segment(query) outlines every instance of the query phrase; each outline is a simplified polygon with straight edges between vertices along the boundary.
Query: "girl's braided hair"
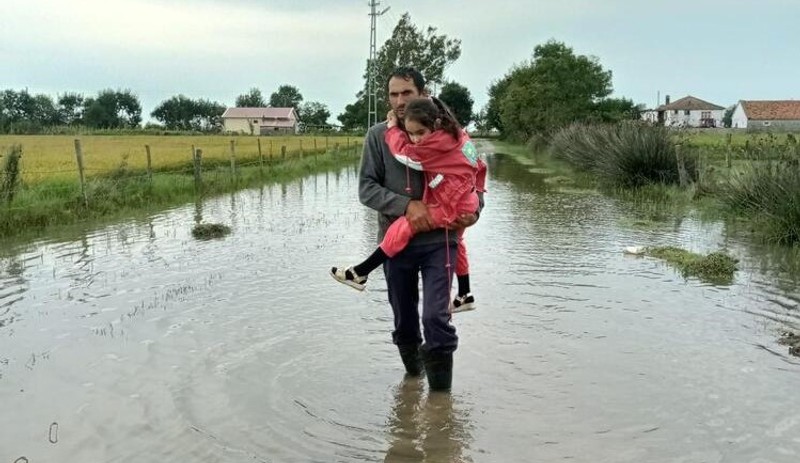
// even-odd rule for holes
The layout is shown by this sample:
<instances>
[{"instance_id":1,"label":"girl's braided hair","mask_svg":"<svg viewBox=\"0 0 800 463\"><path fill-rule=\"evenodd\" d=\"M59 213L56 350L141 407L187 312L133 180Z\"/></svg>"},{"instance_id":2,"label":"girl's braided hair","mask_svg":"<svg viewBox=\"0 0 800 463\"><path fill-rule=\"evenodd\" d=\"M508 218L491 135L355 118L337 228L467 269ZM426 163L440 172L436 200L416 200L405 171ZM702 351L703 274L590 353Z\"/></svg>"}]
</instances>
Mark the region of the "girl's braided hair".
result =
<instances>
[{"instance_id":1,"label":"girl's braided hair","mask_svg":"<svg viewBox=\"0 0 800 463\"><path fill-rule=\"evenodd\" d=\"M461 135L461 126L448 106L436 97L427 98L423 97L411 101L406 105L405 112L405 119L415 121L433 131L439 129L443 130L458 140Z\"/></svg>"}]
</instances>

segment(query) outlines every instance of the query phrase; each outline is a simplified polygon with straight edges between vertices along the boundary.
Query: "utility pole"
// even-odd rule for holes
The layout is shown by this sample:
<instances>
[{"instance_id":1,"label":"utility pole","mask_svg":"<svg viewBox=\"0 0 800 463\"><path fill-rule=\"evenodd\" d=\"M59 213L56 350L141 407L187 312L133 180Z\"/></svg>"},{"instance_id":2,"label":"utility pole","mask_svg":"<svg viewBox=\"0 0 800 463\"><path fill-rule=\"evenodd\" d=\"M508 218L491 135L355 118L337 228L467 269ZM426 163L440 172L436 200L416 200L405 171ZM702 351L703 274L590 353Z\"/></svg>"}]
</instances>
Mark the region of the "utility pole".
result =
<instances>
[{"instance_id":1,"label":"utility pole","mask_svg":"<svg viewBox=\"0 0 800 463\"><path fill-rule=\"evenodd\" d=\"M368 113L367 128L377 123L377 105L375 79L376 39L376 31L377 17L386 13L390 8L390 6L377 13L377 8L380 3L376 0L370 0L369 6L370 6L371 29L370 36L370 46L368 64Z\"/></svg>"}]
</instances>

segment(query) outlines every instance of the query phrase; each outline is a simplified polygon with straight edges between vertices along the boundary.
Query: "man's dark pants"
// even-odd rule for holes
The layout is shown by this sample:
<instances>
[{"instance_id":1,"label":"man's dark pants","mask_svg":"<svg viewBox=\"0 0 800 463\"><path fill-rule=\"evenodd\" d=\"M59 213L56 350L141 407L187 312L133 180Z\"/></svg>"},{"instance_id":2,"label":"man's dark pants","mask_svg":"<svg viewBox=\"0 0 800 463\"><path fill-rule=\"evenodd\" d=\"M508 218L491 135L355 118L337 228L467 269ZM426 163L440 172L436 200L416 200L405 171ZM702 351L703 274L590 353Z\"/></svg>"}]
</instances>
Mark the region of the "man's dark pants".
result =
<instances>
[{"instance_id":1,"label":"man's dark pants","mask_svg":"<svg viewBox=\"0 0 800 463\"><path fill-rule=\"evenodd\" d=\"M423 245L409 246L384 264L384 271L387 284L389 301L394 314L393 342L399 346L421 343L422 337L420 333L418 305L420 299L418 285L420 271L422 276L423 286L423 306L422 321L426 350L440 354L449 354L456 350L458 343L455 327L450 322L449 306L451 284L455 267L457 248L456 244L446 245L442 243ZM450 266L446 267L449 252Z\"/></svg>"}]
</instances>

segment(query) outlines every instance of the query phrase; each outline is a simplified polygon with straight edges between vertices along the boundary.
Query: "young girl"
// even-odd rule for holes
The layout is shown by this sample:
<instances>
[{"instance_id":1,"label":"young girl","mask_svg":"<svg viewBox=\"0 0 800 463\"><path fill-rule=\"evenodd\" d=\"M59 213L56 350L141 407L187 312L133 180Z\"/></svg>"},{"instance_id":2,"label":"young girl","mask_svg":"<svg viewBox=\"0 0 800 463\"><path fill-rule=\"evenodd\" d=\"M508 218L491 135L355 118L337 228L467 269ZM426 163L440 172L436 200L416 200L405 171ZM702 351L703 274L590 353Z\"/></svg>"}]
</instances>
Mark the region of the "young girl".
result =
<instances>
[{"instance_id":1,"label":"young girl","mask_svg":"<svg viewBox=\"0 0 800 463\"><path fill-rule=\"evenodd\" d=\"M385 141L396 159L409 168L424 171L427 185L423 195L423 199L437 228L449 228L459 215L476 213L480 204L476 191L484 191L486 171L486 166L479 158L476 148L447 107L436 98L421 98L410 102L406 106L404 123L407 134L399 128L394 112L389 112ZM345 268L333 266L330 273L335 280L359 290L364 290L368 274L390 258L402 251L415 234L406 217L400 217L390 225L383 240L373 254L360 264ZM470 294L468 261L461 228L458 233L458 245L456 272L459 284L458 295L450 308L453 313L475 309L474 297Z\"/></svg>"}]
</instances>

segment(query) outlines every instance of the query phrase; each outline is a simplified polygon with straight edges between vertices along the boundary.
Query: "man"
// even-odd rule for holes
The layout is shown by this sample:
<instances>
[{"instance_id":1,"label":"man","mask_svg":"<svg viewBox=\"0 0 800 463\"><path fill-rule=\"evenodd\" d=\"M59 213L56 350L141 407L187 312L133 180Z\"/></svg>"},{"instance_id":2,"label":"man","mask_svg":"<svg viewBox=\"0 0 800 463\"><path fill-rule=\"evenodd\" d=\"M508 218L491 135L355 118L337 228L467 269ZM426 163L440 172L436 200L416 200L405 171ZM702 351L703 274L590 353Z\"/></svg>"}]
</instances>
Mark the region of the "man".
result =
<instances>
[{"instance_id":1,"label":"man","mask_svg":"<svg viewBox=\"0 0 800 463\"><path fill-rule=\"evenodd\" d=\"M393 342L397 345L407 373L413 376L421 375L424 366L431 390L449 390L451 386L453 354L459 344L455 327L449 322L450 284L456 256L456 233L433 228L433 222L425 204L421 201L424 185L424 178L421 172L409 169L395 160L384 140L386 125L385 121L370 128L366 137L359 175L359 198L362 203L378 212L379 231L378 238L379 243L390 223L399 216L406 216L417 234L405 249L384 264L389 300L394 316ZM399 121L403 121L405 106L409 101L426 95L424 77L415 68L398 68L393 71L387 81L389 103ZM420 333L418 308L420 299L418 285L420 272L423 281L422 320L425 345L421 345L423 338ZM457 224L460 228L476 223L479 211L461 217ZM446 266L448 255L450 259L450 267Z\"/></svg>"}]
</instances>

